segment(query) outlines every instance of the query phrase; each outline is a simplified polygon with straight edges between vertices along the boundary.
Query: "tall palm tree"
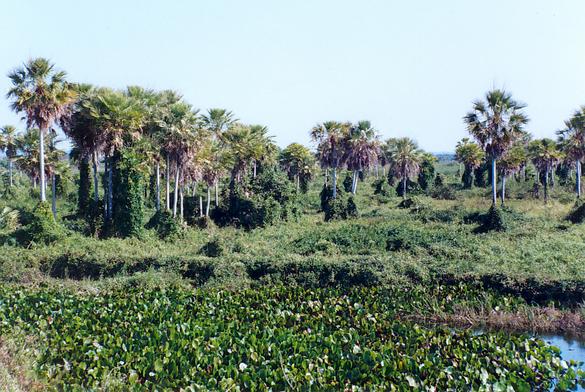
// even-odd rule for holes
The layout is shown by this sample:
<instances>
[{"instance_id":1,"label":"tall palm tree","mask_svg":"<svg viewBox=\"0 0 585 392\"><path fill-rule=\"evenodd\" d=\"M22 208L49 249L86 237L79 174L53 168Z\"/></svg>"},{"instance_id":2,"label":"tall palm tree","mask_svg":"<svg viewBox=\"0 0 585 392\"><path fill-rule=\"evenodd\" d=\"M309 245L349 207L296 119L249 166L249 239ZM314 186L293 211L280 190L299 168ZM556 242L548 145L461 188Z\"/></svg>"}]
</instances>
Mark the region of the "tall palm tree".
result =
<instances>
[{"instance_id":1,"label":"tall palm tree","mask_svg":"<svg viewBox=\"0 0 585 392\"><path fill-rule=\"evenodd\" d=\"M527 157L526 147L524 143L517 143L510 148L500 160L500 173L502 178L501 201L503 206L505 202L505 195L506 179L507 177L516 173L521 170L522 167L526 165Z\"/></svg>"},{"instance_id":2,"label":"tall palm tree","mask_svg":"<svg viewBox=\"0 0 585 392\"><path fill-rule=\"evenodd\" d=\"M312 176L312 171L314 164L314 158L309 149L302 145L297 143L292 143L282 150L279 157L279 162L281 167L287 174L290 180L294 181L296 185L297 191L299 190L301 181L306 182L310 180Z\"/></svg>"},{"instance_id":3,"label":"tall palm tree","mask_svg":"<svg viewBox=\"0 0 585 392\"><path fill-rule=\"evenodd\" d=\"M344 123L333 121L328 121L314 126L310 133L311 139L318 144L317 149L318 159L323 169L332 169L332 197L336 199L337 193L337 170L342 168L345 165L347 157L347 140L351 127L351 123Z\"/></svg>"},{"instance_id":4,"label":"tall palm tree","mask_svg":"<svg viewBox=\"0 0 585 392\"><path fill-rule=\"evenodd\" d=\"M56 71L53 64L44 57L30 60L21 67L15 70L8 75L11 81L12 85L6 96L12 100L10 108L19 113L24 113L29 128L35 126L39 128L39 169L41 190L40 194L41 202L46 202L46 190L44 138L50 127L65 114L75 99L75 92L66 81L66 73L62 71Z\"/></svg>"},{"instance_id":5,"label":"tall palm tree","mask_svg":"<svg viewBox=\"0 0 585 392\"><path fill-rule=\"evenodd\" d=\"M221 138L222 133L226 131L231 125L238 121L232 112L225 109L213 108L208 110L206 114L202 115L202 121L203 127L207 129L213 133L217 138Z\"/></svg>"},{"instance_id":6,"label":"tall palm tree","mask_svg":"<svg viewBox=\"0 0 585 392\"><path fill-rule=\"evenodd\" d=\"M112 218L113 206L113 186L114 156L121 151L125 144L127 145L141 136L141 131L144 119L144 112L143 108L138 100L122 92L108 89L100 89L95 99L86 102L92 120L99 131L103 146L103 151L105 156L107 180L107 185L105 201L105 215L106 219Z\"/></svg>"},{"instance_id":7,"label":"tall palm tree","mask_svg":"<svg viewBox=\"0 0 585 392\"><path fill-rule=\"evenodd\" d=\"M567 159L571 159L575 162L576 170L576 194L579 199L581 195L581 165L585 157L585 106L577 110L571 118L565 121L565 128L557 132L562 151L566 154Z\"/></svg>"},{"instance_id":8,"label":"tall palm tree","mask_svg":"<svg viewBox=\"0 0 585 392\"><path fill-rule=\"evenodd\" d=\"M226 160L232 166L230 177L230 189L233 190L236 184L241 181L243 175L247 172L250 165L273 154L274 149L274 145L270 137L266 135L266 128L259 126L250 126L238 123L234 123L230 128L223 133L221 141L222 145L226 148L225 156Z\"/></svg>"},{"instance_id":9,"label":"tall palm tree","mask_svg":"<svg viewBox=\"0 0 585 392\"><path fill-rule=\"evenodd\" d=\"M473 171L483 163L485 156L483 151L479 145L466 138L464 138L456 144L456 160L465 166L462 180L464 188L470 189L473 184Z\"/></svg>"},{"instance_id":10,"label":"tall palm tree","mask_svg":"<svg viewBox=\"0 0 585 392\"><path fill-rule=\"evenodd\" d=\"M407 183L408 179L417 176L420 169L420 164L422 157L422 155L415 141L406 137L389 140L388 143L390 145L389 158L391 171L395 177L402 181L403 191L403 198L406 199L407 189Z\"/></svg>"},{"instance_id":11,"label":"tall palm tree","mask_svg":"<svg viewBox=\"0 0 585 392\"><path fill-rule=\"evenodd\" d=\"M554 166L562 159L562 153L557 147L556 142L551 139L545 138L532 141L529 145L529 154L532 161L540 173L544 173L544 202L547 203L548 199L548 183L549 175Z\"/></svg>"},{"instance_id":12,"label":"tall palm tree","mask_svg":"<svg viewBox=\"0 0 585 392\"><path fill-rule=\"evenodd\" d=\"M104 90L85 84L79 84L74 86L77 92L77 100L67 115L62 117L60 123L62 128L66 135L72 139L74 145L78 152L79 156L78 163L83 166L91 162L93 173L94 203L97 203L99 199L99 166L100 156L103 152L105 145L105 135L100 127L99 120L95 115L95 107L99 104L98 100L100 95Z\"/></svg>"},{"instance_id":13,"label":"tall palm tree","mask_svg":"<svg viewBox=\"0 0 585 392\"><path fill-rule=\"evenodd\" d=\"M470 134L476 139L485 152L487 156L491 161L492 171L492 201L494 205L497 199L496 188L497 173L496 168L496 161L505 154L514 142L522 138L524 133L523 128L528 121L528 117L522 112L525 106L512 98L511 94L502 90L496 89L486 93L485 101L479 100L473 103L473 109L464 117L464 121Z\"/></svg>"},{"instance_id":14,"label":"tall palm tree","mask_svg":"<svg viewBox=\"0 0 585 392\"><path fill-rule=\"evenodd\" d=\"M9 180L9 186L12 187L13 185L13 161L16 156L18 147L17 138L17 134L16 127L10 125L6 125L0 129L0 148L5 154L8 160Z\"/></svg>"},{"instance_id":15,"label":"tall palm tree","mask_svg":"<svg viewBox=\"0 0 585 392\"><path fill-rule=\"evenodd\" d=\"M353 171L352 186L352 194L356 194L359 172L371 167L377 160L379 148L379 143L377 139L376 131L368 120L360 121L356 125L351 127L348 137L347 146L347 157L346 159L348 168Z\"/></svg>"},{"instance_id":16,"label":"tall palm tree","mask_svg":"<svg viewBox=\"0 0 585 392\"><path fill-rule=\"evenodd\" d=\"M177 216L177 208L179 200L179 186L184 180L190 176L195 178L195 167L187 165L194 156L199 148L197 111L193 109L191 105L182 101L170 104L168 112L163 121L163 127L166 131L163 142L163 149L166 153L170 162L174 162L174 172L175 176L174 183L173 205L172 209L174 218Z\"/></svg>"}]
</instances>

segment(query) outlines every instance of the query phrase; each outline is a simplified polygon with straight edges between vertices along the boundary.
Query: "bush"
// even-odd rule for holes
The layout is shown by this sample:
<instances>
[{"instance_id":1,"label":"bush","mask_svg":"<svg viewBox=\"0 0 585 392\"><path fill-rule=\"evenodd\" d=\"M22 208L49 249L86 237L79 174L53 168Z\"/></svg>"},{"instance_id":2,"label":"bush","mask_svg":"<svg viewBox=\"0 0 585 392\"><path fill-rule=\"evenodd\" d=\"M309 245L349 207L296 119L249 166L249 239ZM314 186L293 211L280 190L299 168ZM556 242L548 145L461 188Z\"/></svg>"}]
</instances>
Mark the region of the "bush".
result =
<instances>
[{"instance_id":1,"label":"bush","mask_svg":"<svg viewBox=\"0 0 585 392\"><path fill-rule=\"evenodd\" d=\"M427 204L423 202L420 198L419 198L415 196L405 199L403 199L398 205L399 208L406 209L410 209L415 212L419 211L423 209L427 208Z\"/></svg>"},{"instance_id":2,"label":"bush","mask_svg":"<svg viewBox=\"0 0 585 392\"><path fill-rule=\"evenodd\" d=\"M45 202L40 202L35 208L30 218L30 222L22 229L15 234L21 244L25 245L36 244L49 244L61 239L65 236L64 230L58 225L53 216L49 203Z\"/></svg>"},{"instance_id":3,"label":"bush","mask_svg":"<svg viewBox=\"0 0 585 392\"><path fill-rule=\"evenodd\" d=\"M486 214L480 217L481 225L474 231L480 233L485 233L491 231L495 231L502 232L506 230L507 226L506 227L503 211L494 205L492 205Z\"/></svg>"},{"instance_id":4,"label":"bush","mask_svg":"<svg viewBox=\"0 0 585 392\"><path fill-rule=\"evenodd\" d=\"M585 220L585 204L582 200L578 200L575 204L574 206L567 216L566 219L575 224L579 223L583 223Z\"/></svg>"},{"instance_id":5,"label":"bush","mask_svg":"<svg viewBox=\"0 0 585 392\"><path fill-rule=\"evenodd\" d=\"M219 257L223 255L225 251L223 243L220 238L216 237L207 242L200 250L199 253L208 257Z\"/></svg>"},{"instance_id":6,"label":"bush","mask_svg":"<svg viewBox=\"0 0 585 392\"><path fill-rule=\"evenodd\" d=\"M343 181L343 187L346 193L347 192L351 192L352 190L353 178L351 173L348 173L345 177Z\"/></svg>"},{"instance_id":7,"label":"bush","mask_svg":"<svg viewBox=\"0 0 585 392\"><path fill-rule=\"evenodd\" d=\"M423 193L418 183L410 180L409 178L407 181L407 195L415 195ZM402 197L403 195L403 181L399 181L396 186L395 188L397 196Z\"/></svg>"},{"instance_id":8,"label":"bush","mask_svg":"<svg viewBox=\"0 0 585 392\"><path fill-rule=\"evenodd\" d=\"M157 233L160 238L165 239L180 236L182 232L182 228L180 223L174 218L170 212L163 209L163 210L158 211L153 215L149 221L146 226L149 229L154 229Z\"/></svg>"},{"instance_id":9,"label":"bush","mask_svg":"<svg viewBox=\"0 0 585 392\"><path fill-rule=\"evenodd\" d=\"M441 185L439 186L435 186L432 191L431 193L431 197L432 197L439 200L455 200L457 199L457 195L455 191L451 186L447 185ZM439 176L435 177L439 179Z\"/></svg>"},{"instance_id":10,"label":"bush","mask_svg":"<svg viewBox=\"0 0 585 392\"><path fill-rule=\"evenodd\" d=\"M358 210L353 197L349 197L338 188L337 191L336 198L333 198L332 187L328 185L324 186L320 194L321 208L324 213L324 221L341 220L359 216Z\"/></svg>"},{"instance_id":11,"label":"bush","mask_svg":"<svg viewBox=\"0 0 585 392\"><path fill-rule=\"evenodd\" d=\"M374 194L379 196L388 197L392 196L392 194L391 189L387 183L387 181L383 179L378 179L380 180L375 180L372 184L372 186L374 190Z\"/></svg>"},{"instance_id":12,"label":"bush","mask_svg":"<svg viewBox=\"0 0 585 392\"><path fill-rule=\"evenodd\" d=\"M140 152L129 149L122 153L116 154L113 160L114 164L113 177L113 204L112 219L113 229L116 235L123 237L136 236L141 233L143 226L144 213L143 202L143 175L140 171L139 168L142 163L142 158Z\"/></svg>"},{"instance_id":13,"label":"bush","mask_svg":"<svg viewBox=\"0 0 585 392\"><path fill-rule=\"evenodd\" d=\"M281 220L287 220L298 217L300 211L298 206L297 193L294 186L283 172L275 168L265 167L258 176L250 181L235 186L224 192L220 206L213 211L212 218L219 226L232 225L249 229L271 225Z\"/></svg>"}]
</instances>

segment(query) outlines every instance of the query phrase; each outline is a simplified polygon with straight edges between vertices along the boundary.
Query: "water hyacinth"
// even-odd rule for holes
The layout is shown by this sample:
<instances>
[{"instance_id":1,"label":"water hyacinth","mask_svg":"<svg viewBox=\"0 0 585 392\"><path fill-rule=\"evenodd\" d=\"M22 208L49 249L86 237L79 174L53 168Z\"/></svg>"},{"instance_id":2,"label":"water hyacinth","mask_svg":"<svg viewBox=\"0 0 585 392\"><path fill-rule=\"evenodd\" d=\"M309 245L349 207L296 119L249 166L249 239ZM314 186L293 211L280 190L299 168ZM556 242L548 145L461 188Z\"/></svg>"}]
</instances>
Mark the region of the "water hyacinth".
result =
<instances>
[{"instance_id":1,"label":"water hyacinth","mask_svg":"<svg viewBox=\"0 0 585 392\"><path fill-rule=\"evenodd\" d=\"M483 389L524 391L545 390L554 386L566 391L584 381L584 373L577 363L561 359L559 350L537 339L501 333L476 334L471 331L455 331L445 328L429 328L398 319L397 307L389 293L377 288L331 289L309 289L277 287L240 291L237 296L225 291L206 289L191 291L177 289L127 290L90 295L45 289L0 289L0 333L8 339L15 330L40 337L36 371L47 384L56 388L104 388L115 379L128 390L177 390L181 388L212 390L240 389L245 390L407 390L411 388L425 391Z\"/></svg>"}]
</instances>

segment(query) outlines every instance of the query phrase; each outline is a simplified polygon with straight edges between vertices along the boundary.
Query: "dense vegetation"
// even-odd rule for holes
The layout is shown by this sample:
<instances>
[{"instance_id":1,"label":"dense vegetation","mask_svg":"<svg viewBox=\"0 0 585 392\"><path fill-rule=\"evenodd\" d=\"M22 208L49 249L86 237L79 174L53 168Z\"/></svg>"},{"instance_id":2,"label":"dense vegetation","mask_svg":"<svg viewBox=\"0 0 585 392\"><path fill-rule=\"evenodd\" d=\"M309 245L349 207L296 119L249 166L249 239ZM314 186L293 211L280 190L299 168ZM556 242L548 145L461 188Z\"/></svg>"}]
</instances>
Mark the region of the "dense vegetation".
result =
<instances>
[{"instance_id":1,"label":"dense vegetation","mask_svg":"<svg viewBox=\"0 0 585 392\"><path fill-rule=\"evenodd\" d=\"M108 389L132 383L139 387L265 390L362 388L379 390L416 388L430 390L513 386L514 390L570 389L581 375L577 365L562 362L557 351L534 338L492 332L500 327L508 331L569 333L583 337L585 322L584 204L580 200L581 161L585 155L585 109L578 110L559 133L559 140L531 140L522 106L504 91L491 91L463 118L473 139L459 141L454 157L436 157L421 150L409 137L380 141L371 122L322 122L309 131L317 152L295 143L281 150L273 142L265 126L242 124L226 109L210 109L202 116L177 93L131 87L123 91L71 83L47 61L38 58L11 74L13 108L27 118L28 131L20 133L12 126L4 126L0 145L7 156L0 164L0 363L11 369L20 368L4 357L29 359L25 381L59 389L71 385ZM69 156L58 148L58 125L74 145ZM465 330L451 331L435 324L489 329L481 336Z\"/></svg>"}]
</instances>

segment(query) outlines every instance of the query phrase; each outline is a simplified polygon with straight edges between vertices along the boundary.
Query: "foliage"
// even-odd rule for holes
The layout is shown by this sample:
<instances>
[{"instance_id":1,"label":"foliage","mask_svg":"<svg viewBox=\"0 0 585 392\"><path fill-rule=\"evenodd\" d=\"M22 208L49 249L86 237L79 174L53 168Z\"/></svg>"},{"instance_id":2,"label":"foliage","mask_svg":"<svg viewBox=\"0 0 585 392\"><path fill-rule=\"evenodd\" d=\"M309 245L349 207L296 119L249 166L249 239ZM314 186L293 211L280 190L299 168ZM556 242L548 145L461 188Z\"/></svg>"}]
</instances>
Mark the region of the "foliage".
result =
<instances>
[{"instance_id":1,"label":"foliage","mask_svg":"<svg viewBox=\"0 0 585 392\"><path fill-rule=\"evenodd\" d=\"M95 295L80 295L61 290L1 289L0 332L4 334L18 328L41 337L36 370L56 388L98 389L109 378L136 390L198 388L210 390L219 389L281 390L290 389L336 389L340 386L384 390L395 386L452 390L511 387L515 390L547 390L555 380L568 388L582 382L583 374L575 362L562 361L558 350L537 339L503 333L477 334L470 331L455 331L445 328L425 328L410 322L398 321L397 315L415 307L425 308L426 292L418 290L388 290L373 288L357 288L349 291L297 289L278 287L242 291L235 295L228 291L198 290L194 292L171 287L162 289L126 288ZM447 297L456 291L447 289L439 298L441 306L449 306Z\"/></svg>"},{"instance_id":2,"label":"foliage","mask_svg":"<svg viewBox=\"0 0 585 392\"><path fill-rule=\"evenodd\" d=\"M504 219L504 215L501 209L494 205L492 205L486 214L480 218L481 225L476 229L477 232L482 233L493 231L506 231L507 226Z\"/></svg>"},{"instance_id":3,"label":"foliage","mask_svg":"<svg viewBox=\"0 0 585 392\"><path fill-rule=\"evenodd\" d=\"M574 206L567 216L566 219L570 221L575 224L579 223L583 223L585 220L585 205L584 201L578 200L575 204Z\"/></svg>"},{"instance_id":4,"label":"foliage","mask_svg":"<svg viewBox=\"0 0 585 392\"><path fill-rule=\"evenodd\" d=\"M225 251L224 249L225 247L222 241L219 237L215 237L209 241L200 249L199 253L208 257L219 257L223 255Z\"/></svg>"},{"instance_id":5,"label":"foliage","mask_svg":"<svg viewBox=\"0 0 585 392\"><path fill-rule=\"evenodd\" d=\"M88 211L91 201L91 194L90 196L91 189L90 170L89 163L86 159L79 162L79 175L77 205L78 213L81 215L85 215Z\"/></svg>"},{"instance_id":6,"label":"foliage","mask_svg":"<svg viewBox=\"0 0 585 392\"><path fill-rule=\"evenodd\" d=\"M64 237L65 233L64 231L55 220L52 213L50 205L42 202L37 204L30 217L30 222L25 226L17 231L16 236L19 240L19 242L26 245L35 244L49 244L58 240Z\"/></svg>"},{"instance_id":7,"label":"foliage","mask_svg":"<svg viewBox=\"0 0 585 392\"><path fill-rule=\"evenodd\" d=\"M337 195L334 199L333 195L332 186L327 185L322 188L320 195L321 209L324 213L324 219L326 222L334 220L344 220L349 218L356 217L359 215L357 207L353 198L346 193L341 191L341 189L337 188Z\"/></svg>"},{"instance_id":8,"label":"foliage","mask_svg":"<svg viewBox=\"0 0 585 392\"><path fill-rule=\"evenodd\" d=\"M146 228L155 230L160 238L164 239L171 238L175 238L181 234L182 230L180 223L175 219L169 211L162 209L156 212L147 223Z\"/></svg>"},{"instance_id":9,"label":"foliage","mask_svg":"<svg viewBox=\"0 0 585 392\"><path fill-rule=\"evenodd\" d=\"M0 230L14 230L18 227L19 221L19 214L18 210L5 206L0 211Z\"/></svg>"},{"instance_id":10,"label":"foliage","mask_svg":"<svg viewBox=\"0 0 585 392\"><path fill-rule=\"evenodd\" d=\"M281 171L274 167L263 170L257 177L230 190L222 198L222 204L211 214L214 221L220 225L232 225L250 229L271 225L279 221L292 219L298 216L297 194L294 187Z\"/></svg>"},{"instance_id":11,"label":"foliage","mask_svg":"<svg viewBox=\"0 0 585 392\"><path fill-rule=\"evenodd\" d=\"M428 191L435 179L435 164L437 160L432 154L426 153L422 155L418 177L418 183L422 191Z\"/></svg>"},{"instance_id":12,"label":"foliage","mask_svg":"<svg viewBox=\"0 0 585 392\"><path fill-rule=\"evenodd\" d=\"M142 231L144 218L143 201L143 174L140 169L141 158L139 153L128 149L116 157L114 165L113 186L115 190L113 194L113 223L117 234L123 237L139 235Z\"/></svg>"}]
</instances>

